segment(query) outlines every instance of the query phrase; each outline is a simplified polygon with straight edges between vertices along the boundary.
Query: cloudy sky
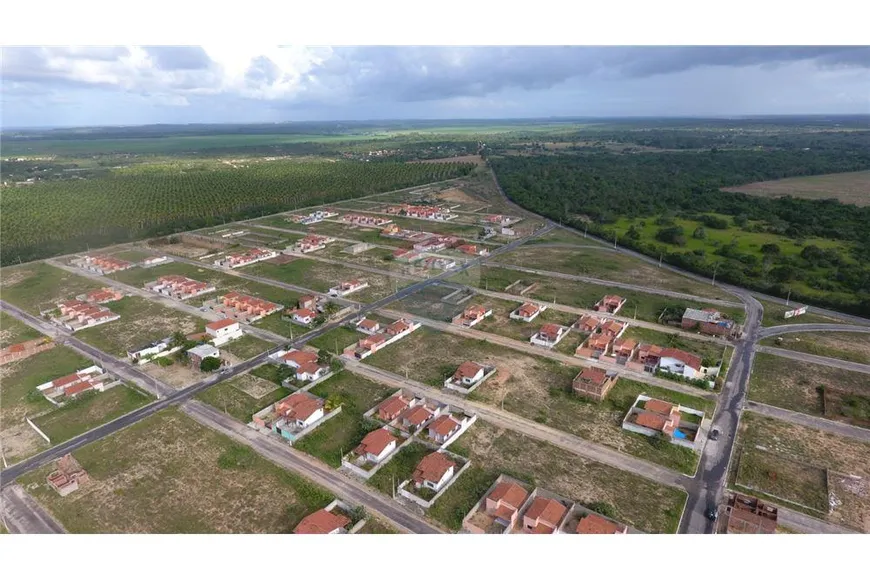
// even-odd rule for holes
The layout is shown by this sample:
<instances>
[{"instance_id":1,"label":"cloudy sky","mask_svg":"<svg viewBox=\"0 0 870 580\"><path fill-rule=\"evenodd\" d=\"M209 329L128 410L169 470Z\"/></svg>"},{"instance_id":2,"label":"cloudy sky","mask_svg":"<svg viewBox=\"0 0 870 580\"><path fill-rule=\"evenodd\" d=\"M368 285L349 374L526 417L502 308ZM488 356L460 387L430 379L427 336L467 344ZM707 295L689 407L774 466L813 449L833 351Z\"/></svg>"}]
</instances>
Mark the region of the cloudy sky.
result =
<instances>
[{"instance_id":1,"label":"cloudy sky","mask_svg":"<svg viewBox=\"0 0 870 580\"><path fill-rule=\"evenodd\" d=\"M870 47L346 47L265 46L248 48L212 46L110 47L2 47L2 127L174 123L261 122L331 120L546 117L551 116L716 116L765 114L870 113Z\"/></svg>"}]
</instances>

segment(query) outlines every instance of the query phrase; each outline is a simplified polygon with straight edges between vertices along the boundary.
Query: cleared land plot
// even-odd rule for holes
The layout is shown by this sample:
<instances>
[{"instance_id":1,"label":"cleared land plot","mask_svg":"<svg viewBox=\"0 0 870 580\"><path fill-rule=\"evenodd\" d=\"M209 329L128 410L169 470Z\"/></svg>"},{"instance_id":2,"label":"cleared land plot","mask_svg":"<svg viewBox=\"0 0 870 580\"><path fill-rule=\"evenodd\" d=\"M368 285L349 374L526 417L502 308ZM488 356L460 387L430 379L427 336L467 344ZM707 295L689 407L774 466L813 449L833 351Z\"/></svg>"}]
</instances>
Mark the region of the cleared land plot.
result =
<instances>
[{"instance_id":1,"label":"cleared land plot","mask_svg":"<svg viewBox=\"0 0 870 580\"><path fill-rule=\"evenodd\" d=\"M738 187L726 188L725 191L733 191L768 197L777 197L788 196L807 199L838 199L843 203L861 206L870 205L870 171L852 172L789 178L784 179L751 183Z\"/></svg>"},{"instance_id":2,"label":"cleared land plot","mask_svg":"<svg viewBox=\"0 0 870 580\"><path fill-rule=\"evenodd\" d=\"M396 265L393 261L392 255L393 251L385 248L375 247L358 254L351 254L343 251L354 244L338 241L330 244L325 248L314 253L317 256L346 262L351 266L355 264L386 270L390 270L395 269Z\"/></svg>"},{"instance_id":3,"label":"cleared land plot","mask_svg":"<svg viewBox=\"0 0 870 580\"><path fill-rule=\"evenodd\" d=\"M151 253L135 249L128 249L119 251L111 252L109 253L112 257L130 262L137 263L153 256Z\"/></svg>"},{"instance_id":4,"label":"cleared land plot","mask_svg":"<svg viewBox=\"0 0 870 580\"><path fill-rule=\"evenodd\" d=\"M495 262L576 275L581 275L685 293L705 297L732 299L734 298L713 286L707 285L656 267L634 258L613 252L588 248L538 248L532 246L522 247L498 257Z\"/></svg>"},{"instance_id":5,"label":"cleared land plot","mask_svg":"<svg viewBox=\"0 0 870 580\"><path fill-rule=\"evenodd\" d=\"M355 343L366 335L346 326L339 326L320 336L307 342L307 344L320 350L325 350L334 354L340 355L345 348Z\"/></svg>"},{"instance_id":6,"label":"cleared land plot","mask_svg":"<svg viewBox=\"0 0 870 580\"><path fill-rule=\"evenodd\" d=\"M469 269L450 278L453 282L501 292L514 282L520 281L508 291L517 295L518 300L533 298L545 303L555 302L567 306L590 309L605 295L614 294L621 296L627 300L619 313L620 316L639 319L650 322L658 322L663 311L679 315L688 307L700 309L707 308L709 304L665 296L632 291L619 288L552 278L490 266L484 266ZM716 306L717 309L739 322L744 319L745 314L742 308ZM521 290L533 284L538 285L522 296L517 293Z\"/></svg>"},{"instance_id":7,"label":"cleared land plot","mask_svg":"<svg viewBox=\"0 0 870 580\"><path fill-rule=\"evenodd\" d=\"M750 380L748 397L752 400L808 414L820 416L824 414L822 395L822 389L834 389L865 398L870 398L870 375L838 368L789 359L766 353L756 353ZM831 415L832 420L838 418Z\"/></svg>"},{"instance_id":8,"label":"cleared land plot","mask_svg":"<svg viewBox=\"0 0 870 580\"><path fill-rule=\"evenodd\" d=\"M19 479L26 489L72 533L285 533L291 531L304 516L326 505L333 498L328 492L294 474L285 471L257 455L254 451L204 427L175 410L164 410L110 437L77 450L74 456L88 472L91 481L78 491L64 498L48 487L45 478L52 466L45 467Z\"/></svg>"},{"instance_id":9,"label":"cleared land plot","mask_svg":"<svg viewBox=\"0 0 870 580\"><path fill-rule=\"evenodd\" d=\"M372 302L394 293L398 289L411 283L407 280L354 269L349 267L300 258L287 264L279 265L268 263L258 263L244 269L248 273L272 279L320 292L326 292L343 281L362 279L368 282L369 287L350 294L347 299L362 302Z\"/></svg>"},{"instance_id":10,"label":"cleared land plot","mask_svg":"<svg viewBox=\"0 0 870 580\"><path fill-rule=\"evenodd\" d=\"M297 232L311 233L375 244L391 246L402 246L406 245L404 241L381 237L380 232L382 228L362 227L334 221L324 221L310 225L306 225L289 222L282 216L272 216L252 222L270 226ZM348 243L339 241L333 243Z\"/></svg>"},{"instance_id":11,"label":"cleared land plot","mask_svg":"<svg viewBox=\"0 0 870 580\"><path fill-rule=\"evenodd\" d=\"M735 485L750 493L759 493L824 514L827 513L828 505L827 483L825 470L753 448L744 449L739 458Z\"/></svg>"},{"instance_id":12,"label":"cleared land plot","mask_svg":"<svg viewBox=\"0 0 870 580\"><path fill-rule=\"evenodd\" d=\"M132 411L150 402L152 398L137 389L122 384L102 393L92 392L82 394L59 409L34 419L34 423L51 439L51 444L56 445L107 422Z\"/></svg>"},{"instance_id":13,"label":"cleared land plot","mask_svg":"<svg viewBox=\"0 0 870 580\"><path fill-rule=\"evenodd\" d=\"M54 267L44 262L38 262L15 267L3 268L0 274L0 287L3 299L33 314L38 314L40 310L49 310L56 307L57 302L74 298L75 296L100 287L99 283Z\"/></svg>"},{"instance_id":14,"label":"cleared land plot","mask_svg":"<svg viewBox=\"0 0 870 580\"><path fill-rule=\"evenodd\" d=\"M18 460L30 456L49 445L25 422L24 418L51 412L56 408L35 390L38 385L90 366L93 362L68 348L61 345L50 350L39 353L29 358L0 367L2 378L0 382L0 429L4 456L10 464Z\"/></svg>"},{"instance_id":15,"label":"cleared land plot","mask_svg":"<svg viewBox=\"0 0 870 580\"><path fill-rule=\"evenodd\" d=\"M748 449L759 449L771 454L820 469L829 469L830 500L833 510L825 519L866 532L870 531L870 444L822 431L763 416L747 411L742 416L735 454ZM730 478L733 486L736 476L736 466L732 464ZM815 512L809 511L811 515L819 516Z\"/></svg>"},{"instance_id":16,"label":"cleared land plot","mask_svg":"<svg viewBox=\"0 0 870 580\"><path fill-rule=\"evenodd\" d=\"M478 302L474 299L459 304L455 304L443 301L443 298L455 292L455 289L436 285L431 285L395 303L393 308L407 312L413 315L445 322L451 321L454 316L460 313L467 307Z\"/></svg>"},{"instance_id":17,"label":"cleared land plot","mask_svg":"<svg viewBox=\"0 0 870 580\"><path fill-rule=\"evenodd\" d=\"M327 421L294 445L294 447L318 458L334 467L340 467L342 453L347 453L358 445L366 434L379 426L363 418L363 414L375 405L389 396L395 390L378 383L373 382L344 370L335 376L313 387L309 392L342 406L342 412Z\"/></svg>"},{"instance_id":18,"label":"cleared land plot","mask_svg":"<svg viewBox=\"0 0 870 580\"><path fill-rule=\"evenodd\" d=\"M606 244L590 237L585 237L581 234L565 229L556 228L526 243L529 245L552 244L569 244L581 246L589 245L594 246L605 246Z\"/></svg>"},{"instance_id":19,"label":"cleared land plot","mask_svg":"<svg viewBox=\"0 0 870 580\"><path fill-rule=\"evenodd\" d=\"M837 318L815 313L811 305L805 314L798 316L794 316L788 319L784 318L784 313L802 306L794 303L788 306L763 300L759 300L763 307L763 313L761 321L761 325L765 327L776 326L791 324L805 324L816 323L829 324L833 323L840 324L855 324L847 320Z\"/></svg>"},{"instance_id":20,"label":"cleared land plot","mask_svg":"<svg viewBox=\"0 0 870 580\"><path fill-rule=\"evenodd\" d=\"M129 296L108 305L110 309L122 317L117 320L76 332L76 337L105 352L121 357L126 356L127 351L156 340L171 336L178 331L186 334L203 331L206 321L202 319L165 307L157 303L135 296Z\"/></svg>"},{"instance_id":21,"label":"cleared land plot","mask_svg":"<svg viewBox=\"0 0 870 580\"><path fill-rule=\"evenodd\" d=\"M146 283L167 275L181 275L202 282L210 283L215 286L216 291L186 300L184 303L196 306L200 305L206 300L212 300L221 295L231 291L235 291L288 306L295 303L298 298L298 294L270 285L247 280L241 277L207 268L179 262L170 263L146 269L136 268L113 274L112 277L129 285L141 288Z\"/></svg>"},{"instance_id":22,"label":"cleared land plot","mask_svg":"<svg viewBox=\"0 0 870 580\"><path fill-rule=\"evenodd\" d=\"M247 360L256 356L264 352L275 345L266 341L250 335L246 335L241 338L230 342L220 347L221 352L227 352L242 360Z\"/></svg>"},{"instance_id":23,"label":"cleared land plot","mask_svg":"<svg viewBox=\"0 0 870 580\"><path fill-rule=\"evenodd\" d=\"M685 500L685 492L657 484L633 474L582 458L547 443L528 438L515 432L498 428L480 420L451 446L450 450L471 459L472 465L428 512L429 516L440 521L452 529L457 529L462 518L481 497L488 487L500 473L506 473L533 486L537 485L584 504L605 503L614 509L616 519L649 533L675 533Z\"/></svg>"},{"instance_id":24,"label":"cleared land plot","mask_svg":"<svg viewBox=\"0 0 870 580\"><path fill-rule=\"evenodd\" d=\"M43 334L4 312L0 312L0 348L5 348L11 345L34 339L40 338Z\"/></svg>"},{"instance_id":25,"label":"cleared land plot","mask_svg":"<svg viewBox=\"0 0 870 580\"><path fill-rule=\"evenodd\" d=\"M234 418L245 423L250 422L254 413L291 394L291 390L252 374L245 374L228 381L221 382L199 393L196 398Z\"/></svg>"},{"instance_id":26,"label":"cleared land plot","mask_svg":"<svg viewBox=\"0 0 870 580\"><path fill-rule=\"evenodd\" d=\"M471 394L469 398L491 405L635 456L688 473L694 472L698 457L690 450L674 445L656 445L653 439L622 430L621 423L630 406L641 392L701 410L712 411L711 402L621 378L602 405L589 402L569 392L572 380L581 369L525 354L482 341L458 338L422 327L395 345L390 346L365 359L366 363L440 388L445 378L453 373L462 362L469 360L497 367L497 373Z\"/></svg>"},{"instance_id":27,"label":"cleared land plot","mask_svg":"<svg viewBox=\"0 0 870 580\"><path fill-rule=\"evenodd\" d=\"M804 333L772 337L762 340L760 344L826 357L866 364L870 364L870 334L843 332L821 332L817 333Z\"/></svg>"}]
</instances>

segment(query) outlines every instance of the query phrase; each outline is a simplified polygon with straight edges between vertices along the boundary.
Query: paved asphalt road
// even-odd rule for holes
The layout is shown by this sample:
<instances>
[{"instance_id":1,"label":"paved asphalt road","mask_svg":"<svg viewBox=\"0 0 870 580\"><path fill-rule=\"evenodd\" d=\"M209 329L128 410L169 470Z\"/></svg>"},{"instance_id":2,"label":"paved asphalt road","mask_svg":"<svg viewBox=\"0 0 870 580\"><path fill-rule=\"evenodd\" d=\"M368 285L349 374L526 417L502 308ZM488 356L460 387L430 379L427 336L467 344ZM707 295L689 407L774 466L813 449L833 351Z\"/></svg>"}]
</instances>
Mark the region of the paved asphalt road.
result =
<instances>
[{"instance_id":1,"label":"paved asphalt road","mask_svg":"<svg viewBox=\"0 0 870 580\"><path fill-rule=\"evenodd\" d=\"M422 396L430 397L457 408L475 412L481 419L496 426L514 431L538 440L547 442L578 455L640 476L670 487L685 489L691 484L691 478L685 475L658 465L642 460L570 434L566 432L546 426L488 405L483 405L384 370L368 365L347 357L342 357L348 369L360 375L394 387L408 390Z\"/></svg>"},{"instance_id":2,"label":"paved asphalt road","mask_svg":"<svg viewBox=\"0 0 870 580\"><path fill-rule=\"evenodd\" d=\"M568 280L619 288L650 294L662 295L673 298L720 305L730 307L743 307L743 303L700 297L689 294L619 282L610 281L584 276L531 268L497 262L492 266L552 278ZM529 246L530 249L537 246Z\"/></svg>"},{"instance_id":3,"label":"paved asphalt road","mask_svg":"<svg viewBox=\"0 0 870 580\"><path fill-rule=\"evenodd\" d=\"M826 357L779 348L764 346L758 346L756 351L771 354L781 357L804 362L829 366L851 371L870 374L870 365L849 361Z\"/></svg>"},{"instance_id":4,"label":"paved asphalt road","mask_svg":"<svg viewBox=\"0 0 870 580\"><path fill-rule=\"evenodd\" d=\"M8 531L15 534L60 534L65 533L65 529L33 499L28 495L20 485L8 485L0 491L0 520Z\"/></svg>"},{"instance_id":5,"label":"paved asphalt road","mask_svg":"<svg viewBox=\"0 0 870 580\"><path fill-rule=\"evenodd\" d=\"M280 466L300 474L327 489L336 495L354 504L363 505L371 511L391 521L408 532L419 534L434 534L443 533L440 529L396 503L327 465L303 453L295 451L291 446L252 429L240 422L198 401L188 401L181 406L181 410L200 423L251 447L261 455Z\"/></svg>"},{"instance_id":6,"label":"paved asphalt road","mask_svg":"<svg viewBox=\"0 0 870 580\"><path fill-rule=\"evenodd\" d=\"M794 511L784 507L778 506L778 524L791 530L804 534L856 534L859 532L838 525L823 521L800 512Z\"/></svg>"},{"instance_id":7,"label":"paved asphalt road","mask_svg":"<svg viewBox=\"0 0 870 580\"><path fill-rule=\"evenodd\" d=\"M765 338L783 334L801 332L845 332L870 333L870 327L859 326L844 324L812 324L798 324L784 325L762 328L757 335L759 340Z\"/></svg>"},{"instance_id":8,"label":"paved asphalt road","mask_svg":"<svg viewBox=\"0 0 870 580\"><path fill-rule=\"evenodd\" d=\"M842 436L870 443L870 430L840 422L818 417L752 401L748 401L744 409L766 416L815 429L822 430Z\"/></svg>"}]
</instances>

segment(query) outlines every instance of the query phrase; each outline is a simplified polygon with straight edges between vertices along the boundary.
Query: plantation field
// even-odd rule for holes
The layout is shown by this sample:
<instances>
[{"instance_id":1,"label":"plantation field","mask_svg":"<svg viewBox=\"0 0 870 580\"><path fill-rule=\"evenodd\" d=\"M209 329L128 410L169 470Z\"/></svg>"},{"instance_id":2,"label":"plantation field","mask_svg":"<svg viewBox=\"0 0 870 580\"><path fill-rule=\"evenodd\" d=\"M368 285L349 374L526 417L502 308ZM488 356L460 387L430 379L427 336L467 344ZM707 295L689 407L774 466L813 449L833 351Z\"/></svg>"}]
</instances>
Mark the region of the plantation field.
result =
<instances>
[{"instance_id":1,"label":"plantation field","mask_svg":"<svg viewBox=\"0 0 870 580\"><path fill-rule=\"evenodd\" d=\"M686 496L684 492L657 484L634 474L583 458L557 447L478 420L469 430L450 446L449 450L471 459L473 465L443 494L427 514L452 529L458 529L462 518L481 497L499 474L507 474L530 485L543 487L587 506L597 503L608 504L614 511L615 519L649 533L676 533Z\"/></svg>"},{"instance_id":2,"label":"plantation field","mask_svg":"<svg viewBox=\"0 0 870 580\"><path fill-rule=\"evenodd\" d=\"M808 514L865 532L870 532L870 490L867 485L870 480L870 444L827 432L759 415L750 411L745 411L742 416L734 456L748 452L764 451L763 458L773 456L781 461L797 463L808 467L803 471L828 469L828 490L821 489L821 482L817 477L815 488L807 487L808 479L805 472L796 477L802 486L793 485L788 491L789 498L809 498L811 494L826 493L833 512L823 516L811 510ZM770 474L776 471L761 464L762 476L766 486L776 478ZM729 482L733 487L737 477L735 460L730 467ZM754 477L759 481L757 472Z\"/></svg>"},{"instance_id":3,"label":"plantation field","mask_svg":"<svg viewBox=\"0 0 870 580\"><path fill-rule=\"evenodd\" d=\"M870 205L870 171L851 172L788 178L784 179L758 182L751 183L737 187L725 188L726 191L732 191L767 197L777 197L788 196L807 199L836 199L845 204L853 204L857 206L865 206Z\"/></svg>"},{"instance_id":4,"label":"plantation field","mask_svg":"<svg viewBox=\"0 0 870 580\"><path fill-rule=\"evenodd\" d=\"M12 188L5 190L0 207L0 226L4 233L3 264L83 250L89 245L97 247L175 232L200 228L235 220L260 216L298 207L336 201L455 177L470 170L471 165L378 163L266 161L242 165L228 165L210 161L181 160L164 164L142 165L112 170L107 177L59 182L40 182L26 188Z\"/></svg>"},{"instance_id":5,"label":"plantation field","mask_svg":"<svg viewBox=\"0 0 870 580\"><path fill-rule=\"evenodd\" d=\"M246 447L201 425L174 409L167 409L104 439L77 450L73 455L90 475L90 482L68 497L61 497L47 485L45 478L54 465L48 465L20 478L19 482L72 533L289 533L306 514L323 507L332 500L331 494L297 475L283 470Z\"/></svg>"},{"instance_id":6,"label":"plantation field","mask_svg":"<svg viewBox=\"0 0 870 580\"><path fill-rule=\"evenodd\" d=\"M570 393L571 382L581 369L477 340L460 338L421 328L398 343L385 348L365 359L366 363L433 386L442 386L445 378L453 373L461 363L468 360L496 367L497 372L470 395L470 399L482 402L635 456L690 474L696 469L697 457L691 450L673 445L655 445L651 439L622 430L621 422L637 395L643 393L708 412L712 411L712 402L621 378L603 403L595 404Z\"/></svg>"}]
</instances>

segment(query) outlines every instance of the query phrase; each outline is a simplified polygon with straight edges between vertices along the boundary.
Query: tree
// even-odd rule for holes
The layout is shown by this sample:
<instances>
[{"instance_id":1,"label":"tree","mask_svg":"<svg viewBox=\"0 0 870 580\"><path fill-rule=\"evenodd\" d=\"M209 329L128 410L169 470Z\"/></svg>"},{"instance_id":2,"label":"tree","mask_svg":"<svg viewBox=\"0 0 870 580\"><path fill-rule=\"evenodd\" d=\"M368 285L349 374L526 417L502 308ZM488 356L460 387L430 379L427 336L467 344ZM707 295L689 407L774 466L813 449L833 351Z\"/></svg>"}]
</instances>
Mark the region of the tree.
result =
<instances>
[{"instance_id":1,"label":"tree","mask_svg":"<svg viewBox=\"0 0 870 580\"><path fill-rule=\"evenodd\" d=\"M320 349L318 352L318 363L322 365L324 364L328 364L332 357L332 354L328 351L324 349Z\"/></svg>"},{"instance_id":2,"label":"tree","mask_svg":"<svg viewBox=\"0 0 870 580\"><path fill-rule=\"evenodd\" d=\"M593 502L587 506L590 510L603 516L613 519L617 518L616 510L614 506L608 503L604 502Z\"/></svg>"},{"instance_id":3,"label":"tree","mask_svg":"<svg viewBox=\"0 0 870 580\"><path fill-rule=\"evenodd\" d=\"M699 226L694 231L692 235L693 238L698 239L706 239L706 232L704 228L705 227Z\"/></svg>"},{"instance_id":4,"label":"tree","mask_svg":"<svg viewBox=\"0 0 870 580\"><path fill-rule=\"evenodd\" d=\"M340 371L344 368L344 363L340 358L336 356L331 359L330 363L330 368L332 372L336 373Z\"/></svg>"},{"instance_id":5,"label":"tree","mask_svg":"<svg viewBox=\"0 0 870 580\"><path fill-rule=\"evenodd\" d=\"M201 372L212 372L220 368L222 363L221 359L217 357L207 357L201 360L200 367Z\"/></svg>"},{"instance_id":6,"label":"tree","mask_svg":"<svg viewBox=\"0 0 870 580\"><path fill-rule=\"evenodd\" d=\"M779 255L781 252L780 248L777 244L773 243L769 243L761 246L761 252L766 255L771 256Z\"/></svg>"}]
</instances>

